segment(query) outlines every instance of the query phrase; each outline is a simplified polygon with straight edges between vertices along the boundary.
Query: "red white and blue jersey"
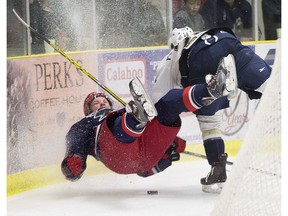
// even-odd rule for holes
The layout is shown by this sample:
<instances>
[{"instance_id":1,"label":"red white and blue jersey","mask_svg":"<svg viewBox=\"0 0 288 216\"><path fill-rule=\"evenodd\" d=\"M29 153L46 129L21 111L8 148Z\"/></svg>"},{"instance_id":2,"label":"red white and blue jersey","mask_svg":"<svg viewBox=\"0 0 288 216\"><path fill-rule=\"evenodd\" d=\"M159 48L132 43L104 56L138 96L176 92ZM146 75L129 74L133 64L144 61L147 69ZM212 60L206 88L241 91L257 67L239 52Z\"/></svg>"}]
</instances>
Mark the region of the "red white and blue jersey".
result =
<instances>
[{"instance_id":1,"label":"red white and blue jersey","mask_svg":"<svg viewBox=\"0 0 288 216\"><path fill-rule=\"evenodd\" d=\"M135 135L135 141L131 143L123 143L116 139L110 128L113 126L115 118L121 116L126 113L124 109L111 112L113 110L105 109L89 115L73 125L66 136L67 155L74 154L82 155L85 157L91 155L102 162L107 167L116 173L125 174L138 174L152 169L163 156L175 138L180 129L180 125L168 127L161 124L155 119L148 123L143 134L138 139ZM124 130L125 125L122 125L122 130Z\"/></svg>"},{"instance_id":2,"label":"red white and blue jersey","mask_svg":"<svg viewBox=\"0 0 288 216\"><path fill-rule=\"evenodd\" d=\"M158 114L152 121L148 122L145 128L140 129L136 128L139 123L132 114L128 113L123 109L117 111L113 111L109 109L101 109L87 116L72 126L66 137L67 151L67 155L71 155L75 154L86 159L88 154L93 156L111 170L120 174L141 174L150 170L154 168L160 160L167 156L166 152L173 142L181 127L181 120L179 116L182 112L192 112L198 109L202 106L201 102L201 98L211 96L203 83L197 85L188 87L184 89L172 89L155 104Z\"/></svg>"},{"instance_id":3,"label":"red white and blue jersey","mask_svg":"<svg viewBox=\"0 0 288 216\"><path fill-rule=\"evenodd\" d=\"M99 157L102 163L111 170L117 173L122 174L137 174L145 172L152 169L159 161L163 156L172 143L180 129L180 125L174 126L167 126L160 124L157 118L153 119L152 121L147 123L145 130L140 137L136 138L134 142L130 143L123 143L118 141L112 133L109 128L114 121L117 116L122 115L122 112L111 112L107 117L103 123L102 127L100 131L98 140L97 151L99 151Z\"/></svg>"}]
</instances>

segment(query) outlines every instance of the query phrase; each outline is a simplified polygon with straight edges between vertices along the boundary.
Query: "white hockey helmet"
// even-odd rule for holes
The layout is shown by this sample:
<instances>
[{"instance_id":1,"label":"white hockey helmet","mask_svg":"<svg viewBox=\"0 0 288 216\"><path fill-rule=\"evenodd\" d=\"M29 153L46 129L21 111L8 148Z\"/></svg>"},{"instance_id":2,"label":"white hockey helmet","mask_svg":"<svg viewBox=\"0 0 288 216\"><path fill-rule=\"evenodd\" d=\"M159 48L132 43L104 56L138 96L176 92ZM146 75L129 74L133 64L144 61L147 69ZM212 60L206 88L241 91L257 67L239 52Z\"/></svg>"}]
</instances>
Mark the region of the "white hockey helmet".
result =
<instances>
[{"instance_id":1,"label":"white hockey helmet","mask_svg":"<svg viewBox=\"0 0 288 216\"><path fill-rule=\"evenodd\" d=\"M182 45L184 47L189 40L194 34L193 30L189 27L187 26L183 28L174 28L172 32L172 36L170 37L168 41L168 45L170 49L175 49L176 51L180 48L179 45Z\"/></svg>"}]
</instances>

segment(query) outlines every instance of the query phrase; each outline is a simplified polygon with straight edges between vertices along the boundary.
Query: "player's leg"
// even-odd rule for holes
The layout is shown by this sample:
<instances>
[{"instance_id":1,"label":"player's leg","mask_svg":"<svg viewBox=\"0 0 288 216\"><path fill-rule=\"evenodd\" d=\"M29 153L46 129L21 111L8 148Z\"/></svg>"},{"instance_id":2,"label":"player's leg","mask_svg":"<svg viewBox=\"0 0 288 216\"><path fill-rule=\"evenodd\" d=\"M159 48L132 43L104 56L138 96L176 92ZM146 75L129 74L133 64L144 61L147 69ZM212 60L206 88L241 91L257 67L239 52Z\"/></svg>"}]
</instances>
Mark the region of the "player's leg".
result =
<instances>
[{"instance_id":1,"label":"player's leg","mask_svg":"<svg viewBox=\"0 0 288 216\"><path fill-rule=\"evenodd\" d=\"M115 119L114 124L112 128L110 128L113 134L118 141L125 143L132 143L139 135L140 137L146 126L147 122L152 121L157 114L157 111L150 97L146 91L140 80L137 77L130 81L129 86L131 95L132 95L134 100L130 101L126 106L126 112L122 115Z\"/></svg>"},{"instance_id":2,"label":"player's leg","mask_svg":"<svg viewBox=\"0 0 288 216\"><path fill-rule=\"evenodd\" d=\"M232 55L228 55L228 56L222 59L215 75L207 75L206 80L207 84L198 84L181 89L173 89L171 90L155 104L158 114L157 118L161 123L170 125L177 117L180 113L189 111L194 112L199 109L205 106L209 106L208 110L209 109L215 113L220 109L226 108L229 104L227 98L233 98L237 93L237 78L234 59Z\"/></svg>"},{"instance_id":3,"label":"player's leg","mask_svg":"<svg viewBox=\"0 0 288 216\"><path fill-rule=\"evenodd\" d=\"M206 82L208 83L209 91L212 94L216 97L222 95L227 95L227 97L222 97L218 99L211 104L207 106L205 106L201 109L194 112L197 116L197 117L202 134L204 145L205 150L208 161L211 166L211 170L206 177L201 179L202 189L205 192L220 192L222 188L222 184L227 180L226 171L226 161L228 156L225 152L224 140L222 139L220 129L221 117L219 111L217 114L217 111L229 106L229 100L237 95L238 80L237 79L235 60L233 55L229 54L228 56L221 59L218 65L218 67L215 75L210 75L206 76ZM223 85L218 88L214 88L215 82L220 84L222 80Z\"/></svg>"},{"instance_id":4,"label":"player's leg","mask_svg":"<svg viewBox=\"0 0 288 216\"><path fill-rule=\"evenodd\" d=\"M203 98L207 98L209 97L213 99L206 86L206 84L198 84L194 86L188 87L184 89L172 89L154 105L151 100L149 96L138 78L136 78L131 81L129 85L131 94L135 100L129 102L126 107L127 112L115 119L114 123L112 128L110 128L112 132L115 136L118 141L125 143L129 143L134 142L136 138L141 136L142 132L143 132L148 121L150 121L158 114L159 118L157 117L158 121L162 124L168 126L172 126L176 122L178 122L179 114L183 112L194 111L198 109L203 106L202 101Z\"/></svg>"},{"instance_id":5,"label":"player's leg","mask_svg":"<svg viewBox=\"0 0 288 216\"><path fill-rule=\"evenodd\" d=\"M143 132L147 122L152 120L156 115L159 122L164 125L169 126L173 125L177 120L182 112L193 112L205 105L212 103L216 99L227 95L234 90L236 85L227 88L227 80L231 79L231 74L227 73L226 71L222 70L208 80L208 84L199 84L182 89L172 89L154 105L152 101L138 78L133 79L129 84L131 94L135 100L128 103L126 107L126 113L115 120L114 126L111 130L117 139L122 142L133 142L137 137L141 136L142 132ZM227 92L227 89L231 89L231 91Z\"/></svg>"},{"instance_id":6,"label":"player's leg","mask_svg":"<svg viewBox=\"0 0 288 216\"><path fill-rule=\"evenodd\" d=\"M211 169L207 176L201 179L200 181L202 185L202 191L210 193L217 193L221 192L223 185L227 178L226 173L226 164L225 162L228 156L225 152L225 148L224 141L221 136L220 126L221 122L221 117L222 111L218 111L215 115L210 116L204 115L197 115L197 119L202 133L203 143L204 141L204 147L208 162L211 166ZM225 160L222 159L225 158Z\"/></svg>"},{"instance_id":7,"label":"player's leg","mask_svg":"<svg viewBox=\"0 0 288 216\"><path fill-rule=\"evenodd\" d=\"M202 191L209 193L220 193L222 190L223 186L226 181L227 177L226 172L226 164L228 155L225 153L221 154L219 154L217 161L214 162L211 166L211 170L207 175L206 177L202 178L201 177ZM215 145L218 142L223 142L223 140L222 139L218 139L217 142L213 143L211 144Z\"/></svg>"},{"instance_id":8,"label":"player's leg","mask_svg":"<svg viewBox=\"0 0 288 216\"><path fill-rule=\"evenodd\" d=\"M127 112L115 120L114 125L111 129L117 140L126 143L132 143L137 137L141 136L142 132L143 132L147 122L152 120L158 114L157 118L160 123L170 127L175 122L176 122L182 112L194 111L207 104L207 99L211 103L217 97L222 97L221 92L226 93L223 86L226 82L225 74L223 75L220 73L214 77L213 84L213 88L209 93L210 86L206 86L206 84L199 84L182 89L172 89L154 105L152 101L138 78L133 79L129 84L131 94L135 100L129 102L126 107ZM217 95L212 95L213 91L217 91ZM217 77L221 74L221 78Z\"/></svg>"},{"instance_id":9,"label":"player's leg","mask_svg":"<svg viewBox=\"0 0 288 216\"><path fill-rule=\"evenodd\" d=\"M131 80L129 84L130 92L134 99L134 100L129 102L126 107L126 109L128 113L132 113L136 119L140 122L147 123L145 122L151 121L156 115L157 117L157 111L149 95L146 91L144 87L138 77L137 77L132 80Z\"/></svg>"},{"instance_id":10,"label":"player's leg","mask_svg":"<svg viewBox=\"0 0 288 216\"><path fill-rule=\"evenodd\" d=\"M208 98L208 97L212 98L210 94L207 89L205 84L198 84L196 85L187 87L183 89L172 89L155 104L158 114L157 118L160 123L167 126L173 125L174 122L178 119L179 115L183 112L193 112L200 108L204 105L202 101L203 98Z\"/></svg>"}]
</instances>

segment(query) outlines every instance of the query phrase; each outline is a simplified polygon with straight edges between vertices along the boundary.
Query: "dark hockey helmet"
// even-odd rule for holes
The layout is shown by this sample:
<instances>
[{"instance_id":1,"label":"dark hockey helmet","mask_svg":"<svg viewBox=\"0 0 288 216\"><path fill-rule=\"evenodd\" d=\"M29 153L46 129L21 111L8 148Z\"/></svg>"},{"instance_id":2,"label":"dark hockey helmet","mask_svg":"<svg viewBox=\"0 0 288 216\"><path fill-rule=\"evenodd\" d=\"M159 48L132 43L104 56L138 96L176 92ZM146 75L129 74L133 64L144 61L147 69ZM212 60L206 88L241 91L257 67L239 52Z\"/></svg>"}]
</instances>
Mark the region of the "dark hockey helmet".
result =
<instances>
[{"instance_id":1,"label":"dark hockey helmet","mask_svg":"<svg viewBox=\"0 0 288 216\"><path fill-rule=\"evenodd\" d=\"M83 105L83 111L86 117L88 115L93 112L92 111L90 107L90 106L94 99L98 97L102 97L106 98L109 103L109 104L112 108L112 102L111 98L108 97L105 93L97 92L91 92L86 98Z\"/></svg>"}]
</instances>

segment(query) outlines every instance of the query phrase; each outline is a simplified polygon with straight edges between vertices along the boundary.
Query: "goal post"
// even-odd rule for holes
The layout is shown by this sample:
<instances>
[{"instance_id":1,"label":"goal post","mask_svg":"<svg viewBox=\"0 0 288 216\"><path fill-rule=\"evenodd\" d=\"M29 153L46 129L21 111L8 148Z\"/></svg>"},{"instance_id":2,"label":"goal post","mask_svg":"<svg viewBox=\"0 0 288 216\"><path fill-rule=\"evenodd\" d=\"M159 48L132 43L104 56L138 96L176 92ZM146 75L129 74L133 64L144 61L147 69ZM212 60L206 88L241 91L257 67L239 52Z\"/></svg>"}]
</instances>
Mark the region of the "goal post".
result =
<instances>
[{"instance_id":1,"label":"goal post","mask_svg":"<svg viewBox=\"0 0 288 216\"><path fill-rule=\"evenodd\" d=\"M265 90L246 133L240 150L236 158L233 166L223 189L215 205L211 215L216 216L274 216L281 215L281 38L277 42L275 58L271 76L268 81Z\"/></svg>"}]
</instances>

